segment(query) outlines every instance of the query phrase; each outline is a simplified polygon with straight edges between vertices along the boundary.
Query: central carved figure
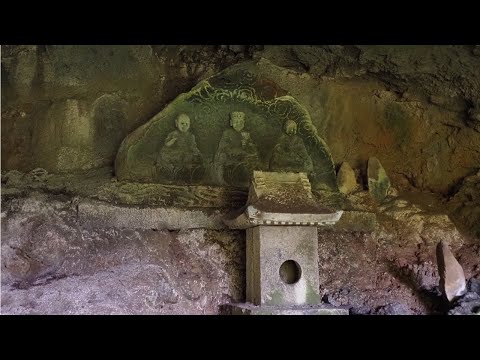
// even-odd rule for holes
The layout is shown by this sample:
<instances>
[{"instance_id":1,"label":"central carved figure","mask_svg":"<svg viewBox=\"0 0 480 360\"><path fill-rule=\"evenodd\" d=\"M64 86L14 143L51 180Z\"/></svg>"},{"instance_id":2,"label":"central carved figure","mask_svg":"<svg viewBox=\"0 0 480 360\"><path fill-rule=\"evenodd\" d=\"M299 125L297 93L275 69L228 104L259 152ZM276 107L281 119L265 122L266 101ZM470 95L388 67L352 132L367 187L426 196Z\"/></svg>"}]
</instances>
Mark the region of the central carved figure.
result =
<instances>
[{"instance_id":1,"label":"central carved figure","mask_svg":"<svg viewBox=\"0 0 480 360\"><path fill-rule=\"evenodd\" d=\"M257 148L250 136L249 132L244 131L245 123L245 113L241 112L232 112L230 115L230 127L224 131L217 150L214 161L217 176L220 183L236 186L247 186L253 170L260 169L260 163Z\"/></svg>"}]
</instances>

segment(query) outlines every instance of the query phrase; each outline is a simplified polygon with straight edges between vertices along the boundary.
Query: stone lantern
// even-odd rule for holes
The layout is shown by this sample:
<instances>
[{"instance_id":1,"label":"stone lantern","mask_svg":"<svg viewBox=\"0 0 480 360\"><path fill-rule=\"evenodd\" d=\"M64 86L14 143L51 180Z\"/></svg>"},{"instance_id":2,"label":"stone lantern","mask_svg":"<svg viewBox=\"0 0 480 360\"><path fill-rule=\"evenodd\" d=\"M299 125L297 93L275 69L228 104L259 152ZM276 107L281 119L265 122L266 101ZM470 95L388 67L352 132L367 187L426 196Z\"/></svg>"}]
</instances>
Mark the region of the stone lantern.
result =
<instances>
[{"instance_id":1,"label":"stone lantern","mask_svg":"<svg viewBox=\"0 0 480 360\"><path fill-rule=\"evenodd\" d=\"M319 291L318 244L317 227L336 224L344 211L334 211L321 207L313 197L309 180L305 173L282 172L268 172L254 171L247 204L224 220L227 226L233 229L246 229L247 234L246 239L246 303L228 305L231 314L348 314L348 309L335 308L321 303Z\"/></svg>"}]
</instances>

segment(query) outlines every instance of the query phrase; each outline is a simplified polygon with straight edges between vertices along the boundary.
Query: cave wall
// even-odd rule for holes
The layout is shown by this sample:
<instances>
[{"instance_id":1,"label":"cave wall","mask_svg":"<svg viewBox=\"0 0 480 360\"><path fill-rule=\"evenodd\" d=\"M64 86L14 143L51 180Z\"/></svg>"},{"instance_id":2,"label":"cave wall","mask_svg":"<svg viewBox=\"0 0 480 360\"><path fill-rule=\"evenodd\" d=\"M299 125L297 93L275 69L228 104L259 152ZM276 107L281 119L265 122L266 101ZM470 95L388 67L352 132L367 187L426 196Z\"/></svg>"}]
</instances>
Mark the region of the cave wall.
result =
<instances>
[{"instance_id":1,"label":"cave wall","mask_svg":"<svg viewBox=\"0 0 480 360\"><path fill-rule=\"evenodd\" d=\"M336 165L346 160L363 172L369 155L378 157L391 177L394 186L403 189L414 187L424 190L447 192L466 176L476 173L480 165L480 48L476 46L285 46L108 46L36 45L36 46L2 46L2 169L27 171L40 167L50 172L72 172L112 165L116 153L123 138L155 115L178 95L189 90L198 82L233 64L253 59L267 61L279 67L275 80L308 110L317 129L330 148Z\"/></svg>"},{"instance_id":2,"label":"cave wall","mask_svg":"<svg viewBox=\"0 0 480 360\"><path fill-rule=\"evenodd\" d=\"M195 85L200 75L206 76L231 63L233 59L222 52L215 56L208 56L213 52L212 47L152 46L58 46L49 45L45 46L2 46L2 168L6 170L14 169L25 171L40 167L52 172L67 172L90 169L112 164L121 141L127 134L145 122L179 94Z\"/></svg>"},{"instance_id":3,"label":"cave wall","mask_svg":"<svg viewBox=\"0 0 480 360\"><path fill-rule=\"evenodd\" d=\"M13 170L28 171L41 167L52 173L68 173L50 178L42 172L2 174L2 313L111 313L216 314L222 304L244 300L245 249L243 232L205 228L173 230L159 220L158 227L137 228L144 218L154 222L158 218L140 215L144 205L166 206L155 211L160 218L172 206L195 207L196 191L216 208L224 203L222 189L216 193L207 188L190 189L149 184L126 184L111 178L111 167L123 139L163 110L173 100L202 81L235 64L250 61L267 64L265 74L306 108L318 133L327 143L336 166L347 159L358 172L365 173L369 156L379 157L397 189L414 188L446 193L460 183L452 202L457 221L472 229L473 238L466 237L444 216L431 215L435 221L427 221L416 207L398 199L378 209L380 228L372 233L349 231L343 233L319 232L320 290L324 301L336 306L350 304L356 312L433 313L441 310L422 291L434 292L438 281L433 250L437 242L446 238L453 246L468 278L479 275L479 225L480 131L479 99L480 81L480 47L474 46L59 46L2 46L2 172ZM116 207L101 218L102 205L88 205L87 197L130 205L121 209L132 213L131 222L125 222ZM85 220L85 208L94 210L94 224ZM243 203L247 194L240 192L234 200ZM408 309L389 308L400 303ZM440 207L427 205L427 212Z\"/></svg>"}]
</instances>

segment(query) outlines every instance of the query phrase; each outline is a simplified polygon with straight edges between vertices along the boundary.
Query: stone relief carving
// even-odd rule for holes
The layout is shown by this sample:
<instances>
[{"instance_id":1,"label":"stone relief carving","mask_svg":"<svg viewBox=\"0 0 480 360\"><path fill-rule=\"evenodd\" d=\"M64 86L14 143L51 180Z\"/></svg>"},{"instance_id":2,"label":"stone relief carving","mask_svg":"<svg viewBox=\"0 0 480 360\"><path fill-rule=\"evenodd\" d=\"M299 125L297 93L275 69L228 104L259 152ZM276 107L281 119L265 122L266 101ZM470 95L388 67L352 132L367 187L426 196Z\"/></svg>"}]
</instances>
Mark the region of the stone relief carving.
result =
<instances>
[{"instance_id":1,"label":"stone relief carving","mask_svg":"<svg viewBox=\"0 0 480 360\"><path fill-rule=\"evenodd\" d=\"M240 186L248 182L254 170L258 170L261 166L259 160L257 148L251 137L249 132L244 130L245 124L245 112L234 111L230 115L230 127L223 132L214 160L215 173L219 182L224 183L229 185Z\"/></svg>"},{"instance_id":2,"label":"stone relief carving","mask_svg":"<svg viewBox=\"0 0 480 360\"><path fill-rule=\"evenodd\" d=\"M189 92L180 95L156 116L129 135L123 142L117 155L115 166L117 178L122 181L179 185L215 185L247 188L253 170L303 172L307 173L314 190L326 188L337 190L334 163L327 146L318 134L307 110L268 76L268 71L262 74L258 67L251 64L242 64L230 68L200 83ZM188 114L189 120L184 120L190 125L179 125L178 114ZM176 118L177 128L171 131Z\"/></svg>"}]
</instances>

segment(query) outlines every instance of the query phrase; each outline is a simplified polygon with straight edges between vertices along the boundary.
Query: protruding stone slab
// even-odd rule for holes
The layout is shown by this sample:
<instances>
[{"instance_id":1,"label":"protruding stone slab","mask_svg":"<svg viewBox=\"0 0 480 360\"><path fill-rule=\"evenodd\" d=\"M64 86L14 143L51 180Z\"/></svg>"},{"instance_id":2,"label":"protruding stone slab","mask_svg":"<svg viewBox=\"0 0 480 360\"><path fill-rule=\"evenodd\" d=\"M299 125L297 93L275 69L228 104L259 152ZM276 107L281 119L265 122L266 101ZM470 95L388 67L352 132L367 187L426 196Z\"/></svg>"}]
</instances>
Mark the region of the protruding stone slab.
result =
<instances>
[{"instance_id":1,"label":"protruding stone slab","mask_svg":"<svg viewBox=\"0 0 480 360\"><path fill-rule=\"evenodd\" d=\"M344 194L348 194L358 189L358 185L355 173L348 162L343 162L337 173L337 184L340 192Z\"/></svg>"},{"instance_id":2,"label":"protruding stone slab","mask_svg":"<svg viewBox=\"0 0 480 360\"><path fill-rule=\"evenodd\" d=\"M141 229L167 229L172 230L202 228L213 229L224 229L225 227L222 221L224 214L218 210L206 209L184 209L160 207L119 206L92 200L82 200L78 205L78 220L81 225L97 226L102 227L111 227Z\"/></svg>"},{"instance_id":3,"label":"protruding stone slab","mask_svg":"<svg viewBox=\"0 0 480 360\"><path fill-rule=\"evenodd\" d=\"M368 185L369 191L371 195L376 201L381 202L384 200L387 195L388 191L390 187L390 180L380 162L377 158L371 157L368 161Z\"/></svg>"},{"instance_id":4,"label":"protruding stone slab","mask_svg":"<svg viewBox=\"0 0 480 360\"><path fill-rule=\"evenodd\" d=\"M441 241L437 246L437 264L440 277L440 288L445 296L450 302L462 295L466 292L466 283L463 269L450 250L448 245L445 241Z\"/></svg>"},{"instance_id":5,"label":"protruding stone slab","mask_svg":"<svg viewBox=\"0 0 480 360\"><path fill-rule=\"evenodd\" d=\"M349 315L349 310L345 308L337 308L327 305L299 306L258 306L248 303L242 304L231 304L227 305L228 314L233 315Z\"/></svg>"}]
</instances>

